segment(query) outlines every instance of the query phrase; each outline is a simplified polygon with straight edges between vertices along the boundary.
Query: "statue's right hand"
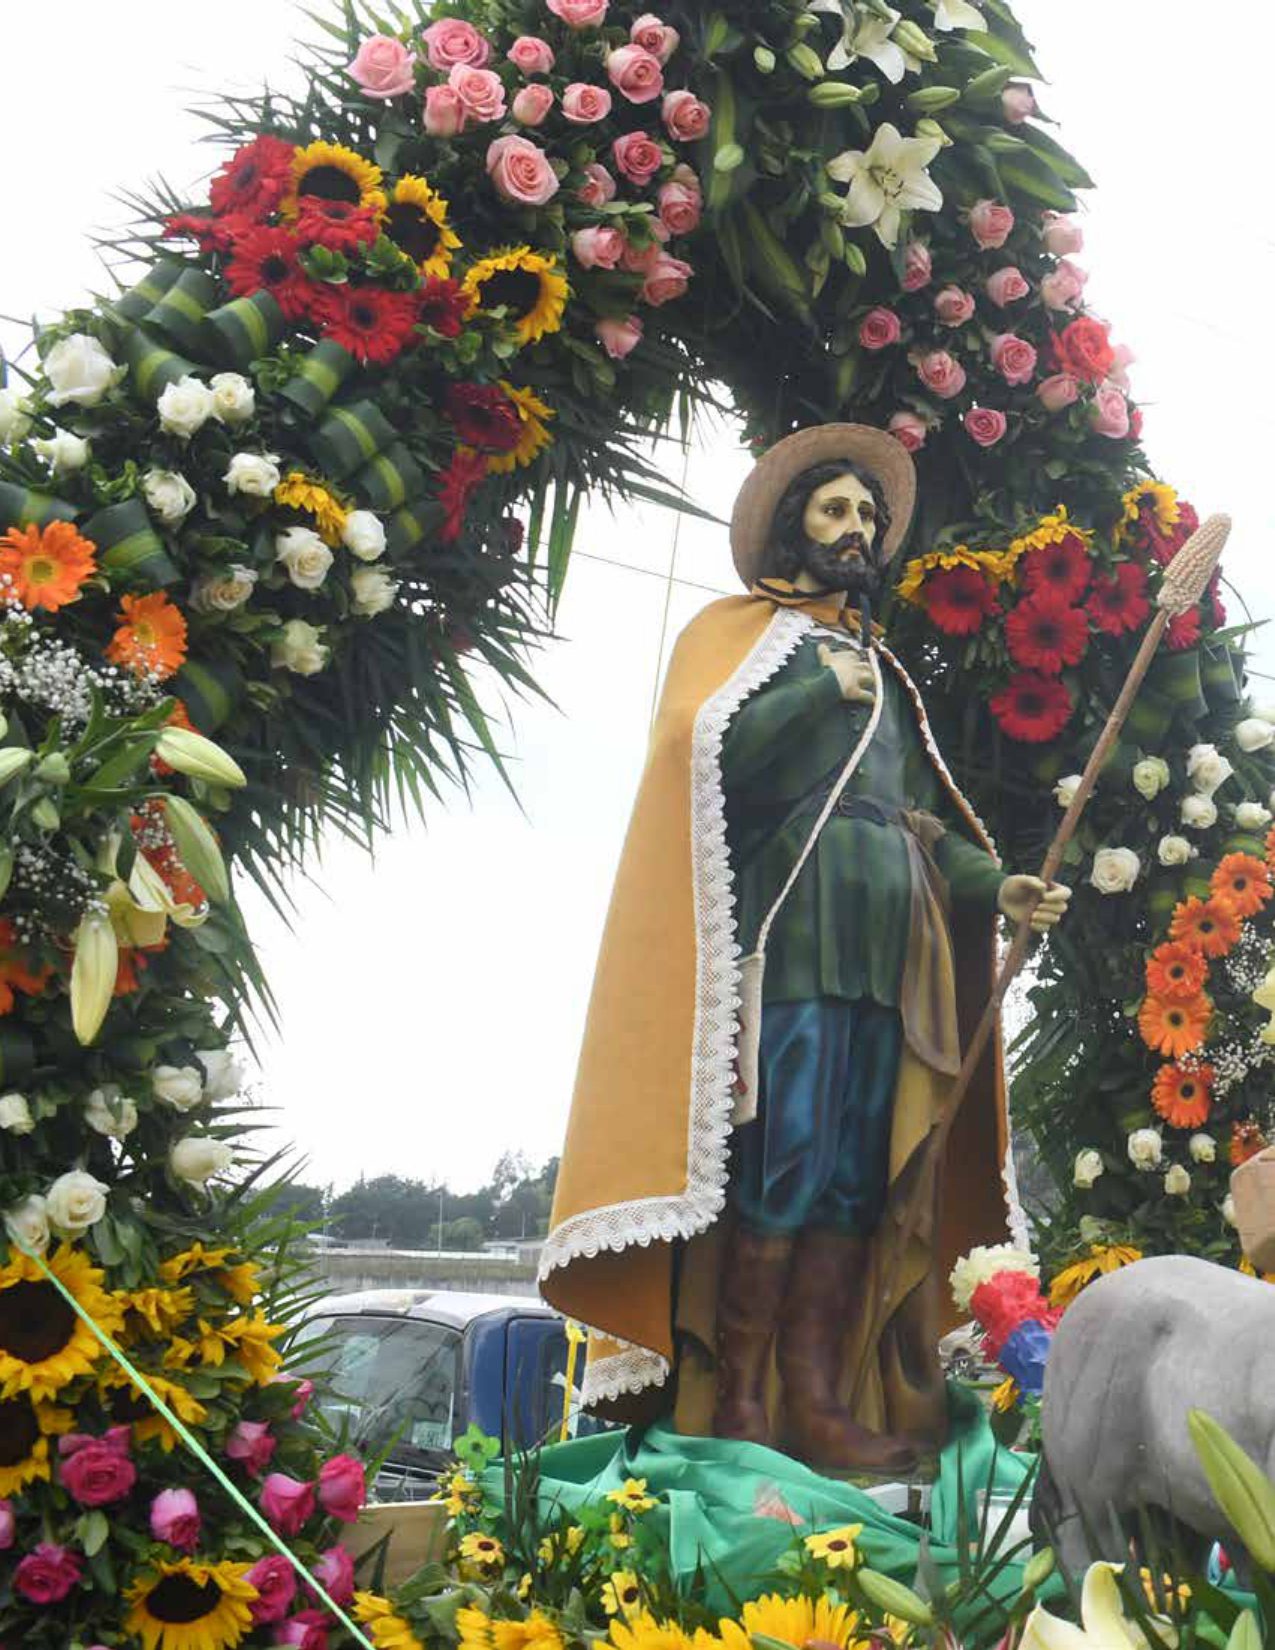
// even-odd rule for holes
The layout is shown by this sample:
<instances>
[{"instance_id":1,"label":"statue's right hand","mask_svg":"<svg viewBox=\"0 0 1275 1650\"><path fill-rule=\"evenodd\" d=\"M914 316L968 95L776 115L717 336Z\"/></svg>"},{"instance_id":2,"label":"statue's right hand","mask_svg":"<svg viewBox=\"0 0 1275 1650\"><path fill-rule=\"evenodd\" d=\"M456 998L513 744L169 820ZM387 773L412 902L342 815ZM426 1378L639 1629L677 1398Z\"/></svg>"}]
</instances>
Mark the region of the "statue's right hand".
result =
<instances>
[{"instance_id":1,"label":"statue's right hand","mask_svg":"<svg viewBox=\"0 0 1275 1650\"><path fill-rule=\"evenodd\" d=\"M874 678L870 663L866 658L849 649L834 649L826 643L820 643L817 652L819 662L834 673L838 680L843 698L848 701L872 704L875 695Z\"/></svg>"}]
</instances>

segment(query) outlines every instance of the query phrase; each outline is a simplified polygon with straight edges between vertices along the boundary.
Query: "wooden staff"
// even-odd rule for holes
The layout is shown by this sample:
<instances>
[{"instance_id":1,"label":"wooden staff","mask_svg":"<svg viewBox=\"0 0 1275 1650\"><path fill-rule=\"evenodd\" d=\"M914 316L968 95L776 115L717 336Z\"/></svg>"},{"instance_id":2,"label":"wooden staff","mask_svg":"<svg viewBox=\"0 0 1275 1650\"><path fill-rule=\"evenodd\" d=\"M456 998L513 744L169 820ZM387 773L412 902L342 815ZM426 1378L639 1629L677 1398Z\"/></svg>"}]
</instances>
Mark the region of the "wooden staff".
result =
<instances>
[{"instance_id":1,"label":"wooden staff","mask_svg":"<svg viewBox=\"0 0 1275 1650\"><path fill-rule=\"evenodd\" d=\"M1045 856L1039 875L1047 887L1053 882L1100 773L1115 744L1171 618L1192 608L1202 597L1225 546L1231 524L1229 516L1220 514L1209 517L1185 542L1166 569L1157 598L1157 612L1142 641L1126 679ZM926 1142L918 1149L928 1154L918 1174L916 1191L902 1220L897 1248L878 1296L872 1326L857 1368L849 1402L853 1409L860 1397L862 1386L892 1308L907 1250L918 1226L931 1168L937 1169L951 1129L996 1024L1005 997L1026 956L1031 938L1031 912L1020 923L958 1072Z\"/></svg>"}]
</instances>

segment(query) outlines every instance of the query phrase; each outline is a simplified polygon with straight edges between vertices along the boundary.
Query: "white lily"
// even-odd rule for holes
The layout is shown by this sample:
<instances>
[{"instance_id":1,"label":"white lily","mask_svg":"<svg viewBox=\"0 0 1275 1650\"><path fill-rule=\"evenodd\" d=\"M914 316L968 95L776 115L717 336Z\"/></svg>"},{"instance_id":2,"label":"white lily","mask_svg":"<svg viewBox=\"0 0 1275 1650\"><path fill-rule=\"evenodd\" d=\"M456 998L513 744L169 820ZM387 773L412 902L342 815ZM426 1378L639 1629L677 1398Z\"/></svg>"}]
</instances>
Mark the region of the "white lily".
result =
<instances>
[{"instance_id":1,"label":"white lily","mask_svg":"<svg viewBox=\"0 0 1275 1650\"><path fill-rule=\"evenodd\" d=\"M202 925L210 914L207 904L198 908L185 901L179 901L174 898L167 884L141 852L136 855L128 883L128 893L142 912L161 913L180 927L193 928Z\"/></svg>"},{"instance_id":2,"label":"white lily","mask_svg":"<svg viewBox=\"0 0 1275 1650\"><path fill-rule=\"evenodd\" d=\"M905 137L888 121L878 128L868 151L846 151L827 162L828 176L849 185L840 220L848 227L874 226L881 243L892 249L898 240L902 212L909 209L936 211L942 207L942 193L925 170L942 147L939 138Z\"/></svg>"},{"instance_id":3,"label":"white lily","mask_svg":"<svg viewBox=\"0 0 1275 1650\"><path fill-rule=\"evenodd\" d=\"M1135 1623L1125 1616L1116 1578L1122 1567L1100 1562L1091 1564L1084 1577L1081 1608L1083 1627L1078 1627L1055 1616L1038 1604L1028 1616L1018 1650L1172 1650L1179 1642L1175 1629L1161 1618L1154 1618L1155 1638L1150 1641Z\"/></svg>"},{"instance_id":4,"label":"white lily","mask_svg":"<svg viewBox=\"0 0 1275 1650\"><path fill-rule=\"evenodd\" d=\"M976 30L981 32L986 30L986 22L976 5L969 0L935 0L935 27L942 32L960 29Z\"/></svg>"},{"instance_id":5,"label":"white lily","mask_svg":"<svg viewBox=\"0 0 1275 1650\"><path fill-rule=\"evenodd\" d=\"M827 59L827 69L836 71L847 67L858 58L867 58L893 83L898 83L907 71L920 72L922 60L909 53L891 38L902 13L887 7L888 18L874 15L860 16L851 4L842 5L841 0L811 0L808 10L842 17L843 34Z\"/></svg>"}]
</instances>

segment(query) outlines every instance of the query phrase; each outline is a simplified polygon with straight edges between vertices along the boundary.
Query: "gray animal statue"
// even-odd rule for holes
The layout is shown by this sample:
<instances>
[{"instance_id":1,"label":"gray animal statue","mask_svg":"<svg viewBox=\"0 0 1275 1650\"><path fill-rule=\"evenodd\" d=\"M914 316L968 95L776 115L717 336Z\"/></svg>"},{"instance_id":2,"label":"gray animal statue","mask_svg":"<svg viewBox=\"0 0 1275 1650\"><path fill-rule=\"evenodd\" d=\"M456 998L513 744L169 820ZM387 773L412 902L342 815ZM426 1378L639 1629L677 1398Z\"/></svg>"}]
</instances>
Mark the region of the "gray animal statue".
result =
<instances>
[{"instance_id":1,"label":"gray animal statue","mask_svg":"<svg viewBox=\"0 0 1275 1650\"><path fill-rule=\"evenodd\" d=\"M1182 1255L1139 1261L1090 1285L1066 1311L1057 1329L1046 1368L1042 1410L1043 1460L1033 1501L1032 1528L1038 1540L1054 1540L1060 1564L1075 1574L1096 1557L1120 1560L1144 1510L1161 1526L1168 1520L1180 1537L1198 1536L1197 1558L1215 1538L1240 1562L1239 1542L1214 1500L1188 1433L1187 1414L1197 1408L1211 1415L1268 1474L1275 1473L1275 1388L1271 1376L1275 1331L1275 1287L1231 1269ZM1087 1522L1101 1551L1094 1552L1084 1526Z\"/></svg>"}]
</instances>

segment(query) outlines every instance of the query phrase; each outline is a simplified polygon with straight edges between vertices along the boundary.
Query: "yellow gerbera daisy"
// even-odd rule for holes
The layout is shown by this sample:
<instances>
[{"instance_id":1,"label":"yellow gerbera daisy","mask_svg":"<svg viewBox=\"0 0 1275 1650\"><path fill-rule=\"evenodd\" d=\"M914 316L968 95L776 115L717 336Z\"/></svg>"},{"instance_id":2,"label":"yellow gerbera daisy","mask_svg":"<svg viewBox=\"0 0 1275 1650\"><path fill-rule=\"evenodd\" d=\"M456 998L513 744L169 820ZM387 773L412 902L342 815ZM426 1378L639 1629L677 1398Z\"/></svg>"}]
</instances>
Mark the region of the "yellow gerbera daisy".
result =
<instances>
[{"instance_id":1,"label":"yellow gerbera daisy","mask_svg":"<svg viewBox=\"0 0 1275 1650\"><path fill-rule=\"evenodd\" d=\"M258 1596L256 1588L244 1578L249 1565L235 1562L206 1563L187 1558L153 1561L126 1590L125 1631L141 1640L146 1650L233 1650L253 1626L251 1606Z\"/></svg>"},{"instance_id":2,"label":"yellow gerbera daisy","mask_svg":"<svg viewBox=\"0 0 1275 1650\"><path fill-rule=\"evenodd\" d=\"M386 203L382 187L382 174L380 168L349 148L319 140L294 151L291 186L280 204L280 215L289 222L298 216L302 197L309 195L359 206L371 206L382 212Z\"/></svg>"},{"instance_id":3,"label":"yellow gerbera daisy","mask_svg":"<svg viewBox=\"0 0 1275 1650\"><path fill-rule=\"evenodd\" d=\"M349 513L338 498L326 486L312 481L299 471L293 471L284 476L275 488L273 496L275 504L306 514L312 518L314 528L327 545L334 547L340 544Z\"/></svg>"},{"instance_id":4,"label":"yellow gerbera daisy","mask_svg":"<svg viewBox=\"0 0 1275 1650\"><path fill-rule=\"evenodd\" d=\"M823 1561L830 1569L853 1569L859 1561L859 1554L855 1543L863 1528L862 1524L852 1524L829 1531L813 1534L805 1538L804 1545L810 1556Z\"/></svg>"},{"instance_id":5,"label":"yellow gerbera daisy","mask_svg":"<svg viewBox=\"0 0 1275 1650\"><path fill-rule=\"evenodd\" d=\"M39 1480L49 1481L51 1476L49 1438L70 1431L74 1423L73 1412L44 1402L36 1403L24 1394L11 1399L0 1401L0 1496L9 1497L19 1493L30 1483Z\"/></svg>"},{"instance_id":6,"label":"yellow gerbera daisy","mask_svg":"<svg viewBox=\"0 0 1275 1650\"><path fill-rule=\"evenodd\" d=\"M453 254L463 243L448 222L449 203L422 177L408 174L399 179L390 193L384 232L402 251L412 258L423 277L447 278L450 272Z\"/></svg>"},{"instance_id":7,"label":"yellow gerbera daisy","mask_svg":"<svg viewBox=\"0 0 1275 1650\"><path fill-rule=\"evenodd\" d=\"M568 293L568 282L558 267L556 257L535 252L524 245L491 255L475 264L465 276L462 287L477 309L488 311L503 309L521 344L526 345L560 329Z\"/></svg>"},{"instance_id":8,"label":"yellow gerbera daisy","mask_svg":"<svg viewBox=\"0 0 1275 1650\"><path fill-rule=\"evenodd\" d=\"M540 1611L532 1611L525 1619L497 1621L492 1622L492 1636L496 1650L563 1650L563 1638L554 1623Z\"/></svg>"},{"instance_id":9,"label":"yellow gerbera daisy","mask_svg":"<svg viewBox=\"0 0 1275 1650\"><path fill-rule=\"evenodd\" d=\"M517 389L507 381L499 380L499 386L514 405L521 421L521 431L518 443L510 452L490 456L487 463L488 473L511 473L515 468L528 466L553 439L543 421L553 417L555 413L528 388Z\"/></svg>"},{"instance_id":10,"label":"yellow gerbera daisy","mask_svg":"<svg viewBox=\"0 0 1275 1650\"><path fill-rule=\"evenodd\" d=\"M134 1441L139 1444L156 1439L166 1453L171 1452L178 1440L174 1428L114 1361L100 1371L97 1379L98 1391L113 1420L132 1424ZM180 1420L189 1426L198 1426L207 1419L207 1408L183 1386L153 1371L146 1371L146 1379L156 1394Z\"/></svg>"},{"instance_id":11,"label":"yellow gerbera daisy","mask_svg":"<svg viewBox=\"0 0 1275 1650\"><path fill-rule=\"evenodd\" d=\"M613 1490L607 1493L606 1499L631 1513L639 1514L648 1511L657 1504L656 1499L647 1494L647 1479L628 1478L621 1488Z\"/></svg>"},{"instance_id":12,"label":"yellow gerbera daisy","mask_svg":"<svg viewBox=\"0 0 1275 1650\"><path fill-rule=\"evenodd\" d=\"M813 1600L803 1595L787 1598L777 1594L770 1594L744 1604L740 1621L723 1620L718 1628L726 1650L752 1650L754 1636L761 1636L799 1648L815 1640L821 1646L847 1647L858 1642L858 1616L848 1605L832 1601L825 1596Z\"/></svg>"},{"instance_id":13,"label":"yellow gerbera daisy","mask_svg":"<svg viewBox=\"0 0 1275 1650\"><path fill-rule=\"evenodd\" d=\"M642 1597L640 1584L637 1575L633 1572L622 1570L613 1573L603 1588L601 1597L604 1610L608 1616L620 1616L630 1621L641 1611Z\"/></svg>"},{"instance_id":14,"label":"yellow gerbera daisy","mask_svg":"<svg viewBox=\"0 0 1275 1650\"><path fill-rule=\"evenodd\" d=\"M1066 1267L1054 1276L1050 1286L1049 1296L1050 1304L1055 1307L1069 1305L1086 1285L1098 1276L1108 1274L1142 1258L1142 1252L1131 1244L1091 1245L1088 1255Z\"/></svg>"},{"instance_id":15,"label":"yellow gerbera daisy","mask_svg":"<svg viewBox=\"0 0 1275 1650\"><path fill-rule=\"evenodd\" d=\"M354 1616L367 1627L369 1637L378 1650L424 1650L407 1620L395 1613L389 1600L369 1592L357 1592L354 1596Z\"/></svg>"},{"instance_id":16,"label":"yellow gerbera daisy","mask_svg":"<svg viewBox=\"0 0 1275 1650\"><path fill-rule=\"evenodd\" d=\"M492 1536L477 1531L463 1537L459 1549L461 1557L482 1568L489 1569L501 1566L504 1562L504 1550L499 1540Z\"/></svg>"},{"instance_id":17,"label":"yellow gerbera daisy","mask_svg":"<svg viewBox=\"0 0 1275 1650\"><path fill-rule=\"evenodd\" d=\"M89 1372L104 1354L101 1344L45 1275L36 1259L11 1246L9 1262L0 1271L0 1398L10 1398L25 1392L35 1401L52 1397L77 1377ZM46 1261L48 1268L75 1300L109 1336L119 1333L123 1311L115 1298L101 1287L104 1273L66 1242Z\"/></svg>"}]
</instances>

